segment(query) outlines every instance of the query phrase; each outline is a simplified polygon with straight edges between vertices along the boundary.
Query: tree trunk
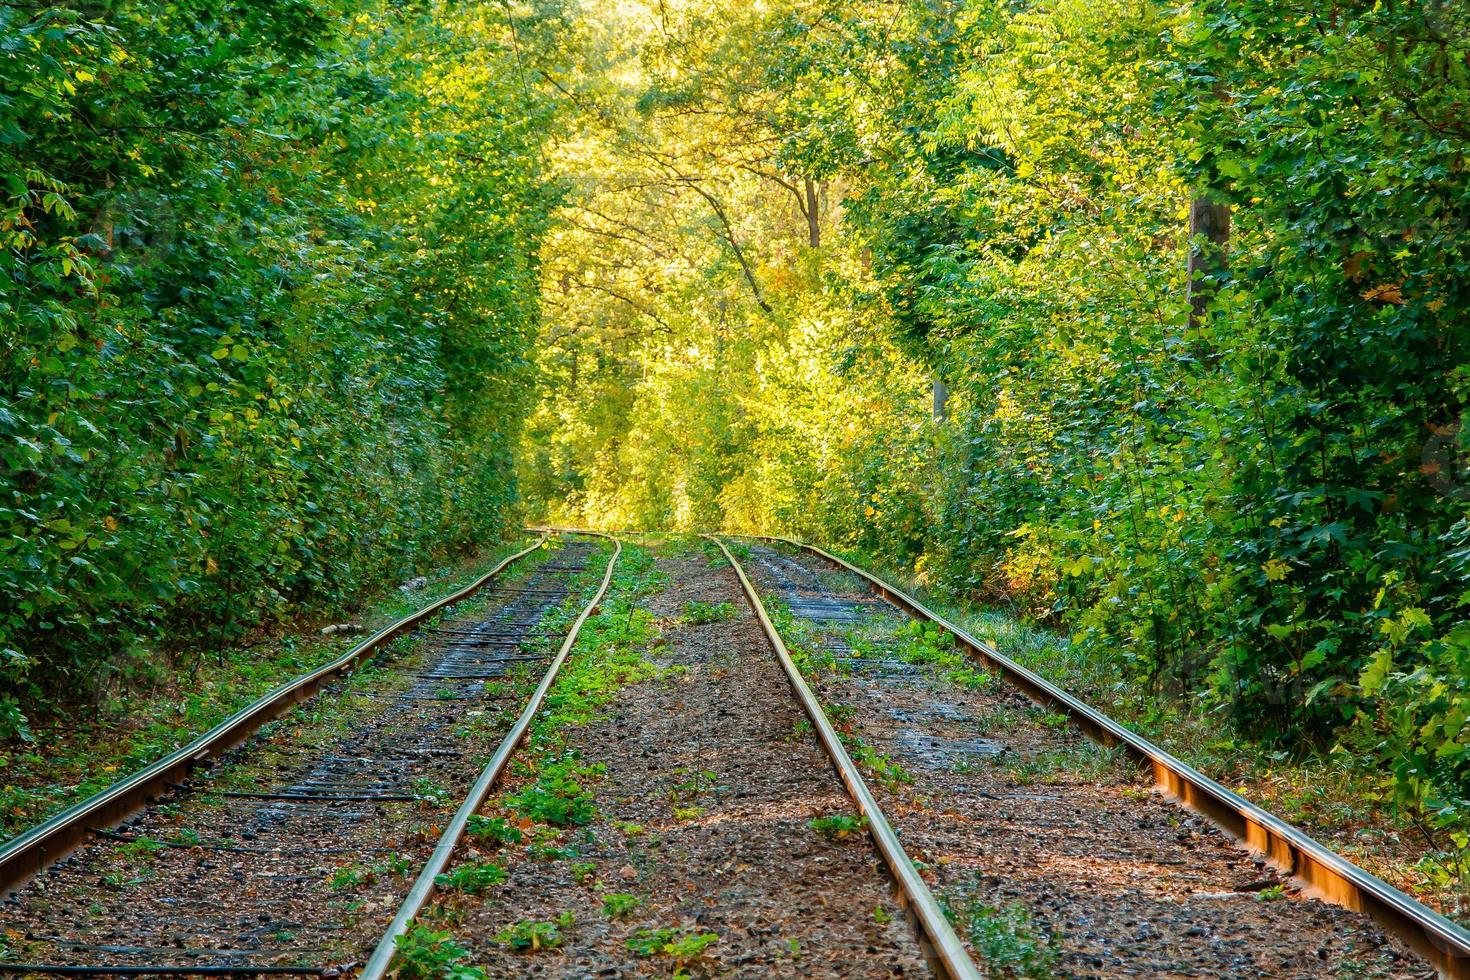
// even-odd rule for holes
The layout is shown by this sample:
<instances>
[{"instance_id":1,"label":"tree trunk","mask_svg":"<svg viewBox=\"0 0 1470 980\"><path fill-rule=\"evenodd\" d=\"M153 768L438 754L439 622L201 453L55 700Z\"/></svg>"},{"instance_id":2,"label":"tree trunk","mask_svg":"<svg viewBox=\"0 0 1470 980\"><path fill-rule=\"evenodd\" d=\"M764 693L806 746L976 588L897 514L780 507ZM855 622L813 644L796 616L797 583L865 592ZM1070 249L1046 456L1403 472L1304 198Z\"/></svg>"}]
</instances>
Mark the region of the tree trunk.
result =
<instances>
[{"instance_id":1,"label":"tree trunk","mask_svg":"<svg viewBox=\"0 0 1470 980\"><path fill-rule=\"evenodd\" d=\"M1192 331L1202 324L1221 278L1228 268L1228 248L1232 213L1229 204L1220 202L1210 189L1198 189L1191 202L1190 215L1191 245L1187 268L1188 276L1187 296L1190 308L1188 324Z\"/></svg>"},{"instance_id":2,"label":"tree trunk","mask_svg":"<svg viewBox=\"0 0 1470 980\"><path fill-rule=\"evenodd\" d=\"M806 204L804 211L808 227L809 245L813 248L819 247L821 242L820 221L820 211L816 185L812 179L806 178L804 182L804 189Z\"/></svg>"},{"instance_id":3,"label":"tree trunk","mask_svg":"<svg viewBox=\"0 0 1470 980\"><path fill-rule=\"evenodd\" d=\"M945 422L948 416L947 405L949 398L949 388L937 371L933 374L932 385L932 417L935 422Z\"/></svg>"}]
</instances>

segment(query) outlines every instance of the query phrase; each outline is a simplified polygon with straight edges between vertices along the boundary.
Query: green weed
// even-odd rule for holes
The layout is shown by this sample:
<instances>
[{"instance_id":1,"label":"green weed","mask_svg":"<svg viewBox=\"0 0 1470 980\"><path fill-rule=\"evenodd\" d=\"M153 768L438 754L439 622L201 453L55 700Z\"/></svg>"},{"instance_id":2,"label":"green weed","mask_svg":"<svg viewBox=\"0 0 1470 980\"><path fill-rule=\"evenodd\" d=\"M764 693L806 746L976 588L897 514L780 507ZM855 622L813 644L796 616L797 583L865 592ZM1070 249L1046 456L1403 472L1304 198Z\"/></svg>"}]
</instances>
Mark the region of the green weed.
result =
<instances>
[{"instance_id":1,"label":"green weed","mask_svg":"<svg viewBox=\"0 0 1470 980\"><path fill-rule=\"evenodd\" d=\"M1286 890L1284 884L1275 884L1262 889L1256 893L1255 898L1257 902L1271 902L1280 900L1286 897Z\"/></svg>"},{"instance_id":2,"label":"green weed","mask_svg":"<svg viewBox=\"0 0 1470 980\"><path fill-rule=\"evenodd\" d=\"M477 814L469 817L466 827L466 834L478 843L498 848L503 846L522 843L523 837L522 831L503 818L497 817L487 817Z\"/></svg>"},{"instance_id":3,"label":"green weed","mask_svg":"<svg viewBox=\"0 0 1470 980\"><path fill-rule=\"evenodd\" d=\"M622 893L607 893L603 899L603 914L610 919L618 919L625 918L643 904L643 900L634 895Z\"/></svg>"},{"instance_id":4,"label":"green weed","mask_svg":"<svg viewBox=\"0 0 1470 980\"><path fill-rule=\"evenodd\" d=\"M1057 954L1050 936L1035 924L1029 911L1019 903L998 909L972 900L956 911L954 917L969 940L979 960L993 975L1018 980L1041 980L1055 976Z\"/></svg>"},{"instance_id":5,"label":"green weed","mask_svg":"<svg viewBox=\"0 0 1470 980\"><path fill-rule=\"evenodd\" d=\"M470 862L458 865L451 872L438 874L435 879L435 884L440 887L472 894L479 894L506 881L509 874L503 865L493 862Z\"/></svg>"},{"instance_id":6,"label":"green weed","mask_svg":"<svg viewBox=\"0 0 1470 980\"><path fill-rule=\"evenodd\" d=\"M863 833L868 827L867 816L840 814L831 816L816 818L809 821L808 826L830 841L838 841Z\"/></svg>"},{"instance_id":7,"label":"green weed","mask_svg":"<svg viewBox=\"0 0 1470 980\"><path fill-rule=\"evenodd\" d=\"M505 803L527 818L555 826L583 826L592 822L598 816L593 797L579 779L600 774L604 771L602 766L582 766L575 755L568 755L543 767L535 782L518 793L507 797Z\"/></svg>"},{"instance_id":8,"label":"green weed","mask_svg":"<svg viewBox=\"0 0 1470 980\"><path fill-rule=\"evenodd\" d=\"M574 920L571 912L564 912L555 922L523 920L515 923L493 936L494 942L507 946L515 952L532 953L559 947L563 941L562 930L570 927Z\"/></svg>"},{"instance_id":9,"label":"green weed","mask_svg":"<svg viewBox=\"0 0 1470 980\"><path fill-rule=\"evenodd\" d=\"M467 965L468 951L453 940L449 932L436 932L417 922L395 940L394 975L402 980L488 980L484 969Z\"/></svg>"},{"instance_id":10,"label":"green weed","mask_svg":"<svg viewBox=\"0 0 1470 980\"><path fill-rule=\"evenodd\" d=\"M719 935L712 933L684 933L672 928L639 929L627 943L628 949L636 955L645 958L665 956L679 963L689 963L702 957L707 949L719 940Z\"/></svg>"},{"instance_id":11,"label":"green weed","mask_svg":"<svg viewBox=\"0 0 1470 980\"><path fill-rule=\"evenodd\" d=\"M693 600L685 603L681 618L688 625L703 625L727 621L734 617L737 608L730 602L707 603L697 600Z\"/></svg>"}]
</instances>

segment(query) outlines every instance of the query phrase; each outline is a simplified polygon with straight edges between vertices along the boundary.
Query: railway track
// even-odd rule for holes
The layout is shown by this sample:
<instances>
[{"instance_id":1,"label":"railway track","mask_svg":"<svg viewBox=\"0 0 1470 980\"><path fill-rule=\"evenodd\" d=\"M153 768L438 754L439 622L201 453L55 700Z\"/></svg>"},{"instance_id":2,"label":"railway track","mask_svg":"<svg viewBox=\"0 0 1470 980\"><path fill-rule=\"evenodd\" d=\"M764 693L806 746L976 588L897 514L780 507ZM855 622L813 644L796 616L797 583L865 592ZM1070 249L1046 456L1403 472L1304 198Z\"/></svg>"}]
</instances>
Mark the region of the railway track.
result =
<instances>
[{"instance_id":1,"label":"railway track","mask_svg":"<svg viewBox=\"0 0 1470 980\"><path fill-rule=\"evenodd\" d=\"M525 781L544 761L511 766L569 661L580 631L612 586L622 542L556 530L559 548L544 562L533 544L469 587L377 634L333 664L282 688L193 744L2 848L4 972L25 974L389 976L401 937L419 921L460 926L490 977L532 970L506 940L505 915L560 910L567 945L534 970L561 975L650 975L648 958L696 938L695 974L980 977L996 942L1058 940L1021 964L1020 975L1406 976L1466 976L1465 933L1010 662L891 586L819 550L772 538L733 549L714 538L725 573L674 554L663 596L620 596L618 620L633 624L636 597L670 629L630 674L648 681L611 695L609 713L585 715L560 758L586 760L625 820L605 813L533 840L493 899L444 893L445 873L474 860L465 832L479 812L506 812L491 790L508 779ZM1234 832L1199 796L1220 793L1240 818L1276 837L1234 833L1287 867L1248 858L1204 820L1184 819L1158 796L1137 793L1140 760L1159 787ZM846 808L871 841L885 876L849 847L813 842L810 829ZM643 920L582 926L613 889ZM1385 931L1350 912L1288 897L1294 887L1373 913ZM316 690L323 693L302 718L266 723ZM728 942L730 959L702 959L703 943ZM829 763L850 803L832 798L822 764ZM896 896L907 926L883 915L884 895ZM1073 727L1112 746L1085 751ZM672 915L691 929L654 928Z\"/></svg>"},{"instance_id":2,"label":"railway track","mask_svg":"<svg viewBox=\"0 0 1470 980\"><path fill-rule=\"evenodd\" d=\"M411 871L442 858L443 843L431 850L439 825L457 833L463 819L449 815L455 800L483 793L523 728L509 709L546 669L530 698L539 699L611 578L619 547L613 540L561 534L549 552L547 534L465 588L386 628L326 667L288 683L180 750L0 848L2 972L41 975L340 975L350 973L397 928L392 912L422 890ZM295 719L271 721L314 694L319 696ZM480 763L498 738L503 744L483 770Z\"/></svg>"},{"instance_id":3,"label":"railway track","mask_svg":"<svg viewBox=\"0 0 1470 980\"><path fill-rule=\"evenodd\" d=\"M221 764L167 787L165 794L110 829L90 826L88 841L15 888L6 900L7 956L0 971L31 975L353 975L376 980L393 970L397 941L431 900L471 821L527 735L586 621L609 588L622 545L615 540L601 580L552 653L549 647L561 624L538 633L548 614L577 596L576 580L592 567L596 548L574 539L514 584L491 583L484 609L435 604L447 616L398 624L341 666L358 668L352 680L327 683L314 716L293 725L262 726L252 738L226 724L211 736L245 744L228 754L204 739L189 748L188 759L218 756ZM980 976L890 830L877 835L920 935L922 948L941 976L970 979ZM875 827L887 824L774 633L773 638L791 685L845 783ZM511 698L524 703L472 785L464 789L469 724ZM13 870L44 863L16 845L53 848L70 823L91 822L115 789L70 811L9 847ZM546 663L534 688L522 699L511 681L529 688L528 666ZM424 640L414 649L380 649L404 635ZM351 904L329 897L337 882L353 886ZM305 695L287 686L272 697L282 705ZM444 806L450 796L462 801L447 821ZM359 959L367 936L376 934L371 953ZM441 822L443 826L426 858L422 853ZM371 652L375 667L361 666Z\"/></svg>"},{"instance_id":4,"label":"railway track","mask_svg":"<svg viewBox=\"0 0 1470 980\"><path fill-rule=\"evenodd\" d=\"M451 893L404 908L403 916L422 914L430 929L450 927L469 948L463 965L484 964L486 975L629 976L688 975L881 977L929 975L968 980L981 976L895 835L816 700L765 620L757 598L745 612L738 567L674 542L655 563L667 568L656 596L634 587L637 606L621 595L604 629L649 611L661 626L633 673L647 681L608 698L608 709L579 719L572 730L542 733L554 748L523 764L520 781L484 812L512 823L541 770L568 763L599 781L598 800L609 807L562 826L525 828L536 840L513 855L503 844L488 845L506 879L491 900ZM811 818L845 820L836 836L872 834L884 860L875 867L865 848L822 842ZM627 660L593 666L592 676L561 694L574 704L631 666ZM483 867L486 849L469 843L458 855L446 833L446 862L433 869ZM509 947L517 931L556 950L556 960L533 964ZM393 965L386 943L362 973L364 980L379 980ZM858 920L858 936L834 943L829 931L841 919ZM881 907L895 898L909 918L894 921ZM702 954L708 943L728 944L717 960ZM635 915L611 912L598 902L620 902ZM522 718L528 725L538 706L533 700Z\"/></svg>"},{"instance_id":5,"label":"railway track","mask_svg":"<svg viewBox=\"0 0 1470 980\"><path fill-rule=\"evenodd\" d=\"M1040 925L1063 939L1061 958L1049 968L1082 976L1132 971L1144 975L1269 975L1470 976L1470 933L1368 873L1001 655L893 586L821 549L785 539L753 538L744 546L756 590L776 604L785 631L798 634L823 697L841 705L851 737L866 743L882 765L894 764L908 782L883 795L896 807L906 799L944 800L932 813L908 805L899 824L906 843L930 862L952 908L980 902L991 917L1008 906L1040 909ZM1289 900L1294 891L1323 903ZM1198 815L1183 817L1166 799Z\"/></svg>"}]
</instances>

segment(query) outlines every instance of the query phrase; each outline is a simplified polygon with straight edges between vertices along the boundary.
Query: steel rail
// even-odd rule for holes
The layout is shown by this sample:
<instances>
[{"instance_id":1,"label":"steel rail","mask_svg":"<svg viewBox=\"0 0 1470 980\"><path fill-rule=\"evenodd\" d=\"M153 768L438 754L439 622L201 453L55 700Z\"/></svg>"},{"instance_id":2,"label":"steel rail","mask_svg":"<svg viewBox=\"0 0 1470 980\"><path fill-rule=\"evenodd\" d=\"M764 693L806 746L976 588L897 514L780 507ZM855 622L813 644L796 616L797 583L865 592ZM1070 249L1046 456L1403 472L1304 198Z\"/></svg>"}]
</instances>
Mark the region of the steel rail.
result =
<instances>
[{"instance_id":1,"label":"steel rail","mask_svg":"<svg viewBox=\"0 0 1470 980\"><path fill-rule=\"evenodd\" d=\"M434 890L437 876L447 868L471 818L483 803L525 736L576 641L583 625L601 603L610 586L622 547L618 538L598 532L569 531L560 533L594 534L612 541L614 550L598 590L573 623L554 658L514 724L502 741L442 834L436 846L370 958L359 973L359 980L382 980L389 972L396 950L397 939L404 934L425 905Z\"/></svg>"},{"instance_id":2,"label":"steel rail","mask_svg":"<svg viewBox=\"0 0 1470 980\"><path fill-rule=\"evenodd\" d=\"M867 822L870 836L899 886L900 896L917 920L926 957L950 980L979 980L982 975L951 926L942 909L919 874L820 705L796 666L751 582L735 557L718 537L707 535L720 549L738 576L746 597L774 649L788 680L846 788Z\"/></svg>"},{"instance_id":3,"label":"steel rail","mask_svg":"<svg viewBox=\"0 0 1470 980\"><path fill-rule=\"evenodd\" d=\"M957 645L968 650L1037 703L1068 715L1088 737L1108 747L1121 747L1151 772L1156 787L1168 798L1208 818L1224 832L1298 882L1306 894L1366 914L1425 956L1445 978L1470 978L1470 931L1464 928L1342 857L1294 826L1255 805L1129 729L1016 662L883 579L819 547L785 537L749 535L755 539L782 543L815 554L865 580L883 599L914 616L928 620L951 634Z\"/></svg>"},{"instance_id":4,"label":"steel rail","mask_svg":"<svg viewBox=\"0 0 1470 980\"><path fill-rule=\"evenodd\" d=\"M300 976L339 977L347 970L343 968L272 966L232 967L206 966L83 966L48 964L0 963L0 973L29 974L64 976L207 976L233 977L255 975L268 976Z\"/></svg>"},{"instance_id":5,"label":"steel rail","mask_svg":"<svg viewBox=\"0 0 1470 980\"><path fill-rule=\"evenodd\" d=\"M233 714L187 744L60 813L0 846L0 899L11 892L35 874L66 855L90 835L90 828L111 826L136 811L167 788L181 784L195 766L242 743L261 726L319 691L326 683L349 672L394 639L443 610L481 590L511 564L536 550L550 537L551 531L541 531L535 543L505 558L473 582L384 627L331 662L287 682Z\"/></svg>"}]
</instances>

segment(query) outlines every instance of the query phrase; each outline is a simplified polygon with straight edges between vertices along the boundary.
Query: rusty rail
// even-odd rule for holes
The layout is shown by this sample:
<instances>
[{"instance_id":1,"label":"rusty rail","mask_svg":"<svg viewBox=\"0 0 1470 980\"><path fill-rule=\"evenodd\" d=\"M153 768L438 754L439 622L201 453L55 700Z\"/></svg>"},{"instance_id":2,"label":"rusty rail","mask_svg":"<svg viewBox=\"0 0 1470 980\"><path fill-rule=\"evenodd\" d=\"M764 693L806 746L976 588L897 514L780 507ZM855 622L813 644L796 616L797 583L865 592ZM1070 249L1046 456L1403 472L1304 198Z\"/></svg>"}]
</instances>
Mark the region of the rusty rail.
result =
<instances>
[{"instance_id":1,"label":"rusty rail","mask_svg":"<svg viewBox=\"0 0 1470 980\"><path fill-rule=\"evenodd\" d=\"M113 826L173 785L182 784L193 767L240 744L264 724L315 694L327 683L351 671L397 637L409 631L447 607L464 600L486 586L508 566L539 548L553 532L544 530L533 544L503 559L495 567L471 583L380 630L333 661L285 683L224 720L184 746L0 846L0 898L11 892L39 871L63 857L89 836L90 828Z\"/></svg>"},{"instance_id":2,"label":"rusty rail","mask_svg":"<svg viewBox=\"0 0 1470 980\"><path fill-rule=\"evenodd\" d=\"M1007 657L888 582L822 548L785 537L752 535L752 539L778 542L816 555L865 580L883 599L914 616L932 622L953 636L955 641L1038 704L1068 715L1088 737L1108 747L1119 746L1150 772L1158 789L1169 798L1209 819L1224 832L1298 882L1306 894L1343 907L1367 913L1429 960L1444 978L1470 978L1470 932L1322 845L1303 831L1260 808L1119 723Z\"/></svg>"},{"instance_id":3,"label":"rusty rail","mask_svg":"<svg viewBox=\"0 0 1470 980\"><path fill-rule=\"evenodd\" d=\"M940 973L951 980L979 980L981 973L969 956L938 903L917 871L820 705L796 666L757 593L742 567L722 541L715 537L708 536L720 549L738 576L746 597L757 616L800 702L839 775L862 815L867 819L870 836L898 885L900 897L917 922L924 954Z\"/></svg>"},{"instance_id":4,"label":"rusty rail","mask_svg":"<svg viewBox=\"0 0 1470 980\"><path fill-rule=\"evenodd\" d=\"M576 641L582 627L603 599L611 583L617 561L621 554L621 543L617 538L597 532L574 532L597 535L612 541L614 548L598 590L573 623L554 658L514 724L502 741L451 820L387 930L359 975L359 980L382 980L390 971L398 938L405 933L433 893L436 877L446 869L471 817L482 804L501 775L526 734Z\"/></svg>"}]
</instances>

